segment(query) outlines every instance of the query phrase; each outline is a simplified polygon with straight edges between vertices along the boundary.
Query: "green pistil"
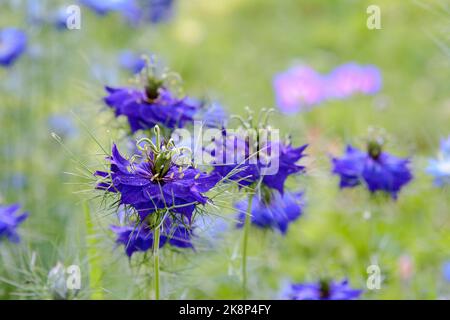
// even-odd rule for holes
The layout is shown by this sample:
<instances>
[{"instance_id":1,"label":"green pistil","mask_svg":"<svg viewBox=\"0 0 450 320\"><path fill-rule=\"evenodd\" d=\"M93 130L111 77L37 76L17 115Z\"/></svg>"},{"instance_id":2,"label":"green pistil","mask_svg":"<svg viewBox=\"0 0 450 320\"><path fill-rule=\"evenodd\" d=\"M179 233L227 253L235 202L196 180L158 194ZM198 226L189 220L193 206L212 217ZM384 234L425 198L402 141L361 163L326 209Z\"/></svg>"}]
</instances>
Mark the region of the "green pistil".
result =
<instances>
[{"instance_id":1,"label":"green pistil","mask_svg":"<svg viewBox=\"0 0 450 320\"><path fill-rule=\"evenodd\" d=\"M367 150L368 148L368 153L370 156L372 158L376 160L380 155L382 151L382 144L376 141L372 140L368 142Z\"/></svg>"},{"instance_id":2,"label":"green pistil","mask_svg":"<svg viewBox=\"0 0 450 320\"><path fill-rule=\"evenodd\" d=\"M320 282L320 297L321 299L325 299L329 298L330 294L330 285L328 281L323 279Z\"/></svg>"},{"instance_id":3,"label":"green pistil","mask_svg":"<svg viewBox=\"0 0 450 320\"><path fill-rule=\"evenodd\" d=\"M159 97L159 90L162 86L163 85L163 81L161 80L159 80L153 77L150 77L149 76L147 85L145 86L145 90L147 98L150 102L154 101L155 100Z\"/></svg>"}]
</instances>

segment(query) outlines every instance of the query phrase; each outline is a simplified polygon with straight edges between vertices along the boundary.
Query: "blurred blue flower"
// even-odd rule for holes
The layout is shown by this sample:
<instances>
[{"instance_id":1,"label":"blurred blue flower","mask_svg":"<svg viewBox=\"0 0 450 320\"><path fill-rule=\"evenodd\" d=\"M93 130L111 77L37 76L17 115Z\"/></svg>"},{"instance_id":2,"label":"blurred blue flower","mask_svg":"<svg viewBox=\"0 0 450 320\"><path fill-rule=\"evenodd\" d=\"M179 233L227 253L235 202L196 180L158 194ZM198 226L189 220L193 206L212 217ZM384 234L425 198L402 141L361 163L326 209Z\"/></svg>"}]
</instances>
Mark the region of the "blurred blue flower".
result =
<instances>
[{"instance_id":1,"label":"blurred blue flower","mask_svg":"<svg viewBox=\"0 0 450 320\"><path fill-rule=\"evenodd\" d=\"M443 265L442 268L442 272L444 279L448 282L450 282L450 261L446 261Z\"/></svg>"},{"instance_id":2,"label":"blurred blue flower","mask_svg":"<svg viewBox=\"0 0 450 320\"><path fill-rule=\"evenodd\" d=\"M147 12L146 18L152 23L158 23L163 22L168 20L172 15L174 0L145 0L144 10Z\"/></svg>"},{"instance_id":3,"label":"blurred blue flower","mask_svg":"<svg viewBox=\"0 0 450 320\"><path fill-rule=\"evenodd\" d=\"M402 187L411 181L413 177L409 167L410 160L398 158L382 151L380 146L371 147L369 143L369 152L363 152L349 145L346 149L346 153L340 158L333 158L332 161L333 166L332 173L340 176L340 188L354 187L364 182L370 192L384 191L390 194L393 198L397 198L398 193Z\"/></svg>"},{"instance_id":4,"label":"blurred blue flower","mask_svg":"<svg viewBox=\"0 0 450 320\"><path fill-rule=\"evenodd\" d=\"M99 15L103 16L111 12L118 12L130 22L134 24L138 22L140 18L140 9L135 0L79 0L81 3L89 8Z\"/></svg>"},{"instance_id":5,"label":"blurred blue flower","mask_svg":"<svg viewBox=\"0 0 450 320\"><path fill-rule=\"evenodd\" d=\"M134 252L138 252L139 251L144 252L152 248L154 239L153 231L147 226L110 226L111 230L117 235L116 242L119 245L125 245L125 251L128 257L132 256ZM164 245L167 240L166 236L160 236L160 247L164 246Z\"/></svg>"},{"instance_id":6,"label":"blurred blue flower","mask_svg":"<svg viewBox=\"0 0 450 320\"><path fill-rule=\"evenodd\" d=\"M63 7L62 7L56 11L53 15L51 21L56 28L56 29L61 30L67 30L67 21L71 14L67 10L67 8Z\"/></svg>"},{"instance_id":7,"label":"blurred blue flower","mask_svg":"<svg viewBox=\"0 0 450 320\"><path fill-rule=\"evenodd\" d=\"M16 204L11 205L0 205L0 240L6 237L9 241L17 243L21 240L16 230L19 225L28 217L28 213L17 214L20 210L20 205Z\"/></svg>"},{"instance_id":8,"label":"blurred blue flower","mask_svg":"<svg viewBox=\"0 0 450 320\"><path fill-rule=\"evenodd\" d=\"M26 34L22 31L18 29L14 28L5 28L0 30L0 65L6 67L10 66L22 55L26 48L27 44L27 39Z\"/></svg>"},{"instance_id":9,"label":"blurred blue flower","mask_svg":"<svg viewBox=\"0 0 450 320\"><path fill-rule=\"evenodd\" d=\"M130 257L134 254L132 253L140 251L143 252L153 248L154 234L153 230L149 226L144 223L140 225L134 226L129 225L127 226L111 226L110 228L117 235L116 242L119 245L124 245L127 256ZM190 238L193 236L193 230L181 223L174 224L173 219L169 217L162 223L159 247L163 247L167 242L174 247L183 248L194 248Z\"/></svg>"},{"instance_id":10,"label":"blurred blue flower","mask_svg":"<svg viewBox=\"0 0 450 320\"><path fill-rule=\"evenodd\" d=\"M296 220L301 216L303 209L303 203L302 194L294 194L286 192L282 196L277 190L268 194L265 200L264 196L255 196L252 203L251 216L251 220L252 224L258 227L263 228L277 229L284 235L287 231L289 223L290 223ZM238 215L238 222L237 227L240 228L244 225L245 217L248 206L248 201L244 200L236 204L236 208L241 212Z\"/></svg>"},{"instance_id":11,"label":"blurred blue flower","mask_svg":"<svg viewBox=\"0 0 450 320\"><path fill-rule=\"evenodd\" d=\"M450 184L450 136L446 139L441 140L440 149L437 159L430 159L428 163L428 167L426 168L426 172L434 178L434 184L439 187Z\"/></svg>"},{"instance_id":12,"label":"blurred blue flower","mask_svg":"<svg viewBox=\"0 0 450 320\"><path fill-rule=\"evenodd\" d=\"M43 23L45 19L45 6L44 6L42 1L28 0L27 3L27 19L29 23L35 25L39 25Z\"/></svg>"},{"instance_id":13,"label":"blurred blue flower","mask_svg":"<svg viewBox=\"0 0 450 320\"><path fill-rule=\"evenodd\" d=\"M284 288L280 298L287 300L352 300L358 298L363 292L362 290L352 289L349 285L347 279L340 282L334 281L324 281L326 280L315 283L291 284L286 288Z\"/></svg>"},{"instance_id":14,"label":"blurred blue flower","mask_svg":"<svg viewBox=\"0 0 450 320\"><path fill-rule=\"evenodd\" d=\"M55 115L51 115L48 119L48 125L51 130L57 134L62 137L70 138L75 137L78 135L78 129L73 121L70 117L64 115L58 114L53 114Z\"/></svg>"},{"instance_id":15,"label":"blurred blue flower","mask_svg":"<svg viewBox=\"0 0 450 320\"><path fill-rule=\"evenodd\" d=\"M141 162L131 162L122 156L114 143L112 150L112 156L108 158L111 164L111 172L98 171L94 174L102 179L97 185L97 189L120 194L120 204L127 204L133 206L138 212L142 221L150 214L162 209L170 208L171 212L185 216L190 222L192 214L197 204L206 204L208 199L204 194L214 187L220 179L220 175L204 173L191 166L183 166L175 164L174 160L170 155L175 151L164 146L163 151L153 149L142 152Z\"/></svg>"},{"instance_id":16,"label":"blurred blue flower","mask_svg":"<svg viewBox=\"0 0 450 320\"><path fill-rule=\"evenodd\" d=\"M218 102L214 102L209 105L205 105L205 106L199 116L199 120L207 127L214 128L221 128L226 126L228 118L228 114L222 106Z\"/></svg>"},{"instance_id":17,"label":"blurred blue flower","mask_svg":"<svg viewBox=\"0 0 450 320\"><path fill-rule=\"evenodd\" d=\"M145 59L140 55L128 50L127 50L120 52L119 59L119 63L121 67L133 74L137 74L142 71L145 67L146 63Z\"/></svg>"}]
</instances>

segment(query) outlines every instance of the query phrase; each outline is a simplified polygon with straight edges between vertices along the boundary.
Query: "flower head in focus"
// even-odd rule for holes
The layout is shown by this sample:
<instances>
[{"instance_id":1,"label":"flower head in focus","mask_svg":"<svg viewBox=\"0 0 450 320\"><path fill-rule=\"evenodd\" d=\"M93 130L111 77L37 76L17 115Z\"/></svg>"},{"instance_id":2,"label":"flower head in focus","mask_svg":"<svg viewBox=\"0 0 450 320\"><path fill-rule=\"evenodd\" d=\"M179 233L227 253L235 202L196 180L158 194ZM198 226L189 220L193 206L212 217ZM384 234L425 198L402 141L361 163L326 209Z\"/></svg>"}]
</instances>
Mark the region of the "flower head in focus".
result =
<instances>
[{"instance_id":1,"label":"flower head in focus","mask_svg":"<svg viewBox=\"0 0 450 320\"><path fill-rule=\"evenodd\" d=\"M0 66L8 67L12 65L24 52L26 48L27 44L27 37L25 33L21 30L14 28L5 28L0 30Z\"/></svg>"},{"instance_id":2,"label":"flower head in focus","mask_svg":"<svg viewBox=\"0 0 450 320\"><path fill-rule=\"evenodd\" d=\"M112 154L108 159L110 163L110 172L98 171L94 174L101 179L96 188L120 195L120 204L129 205L136 209L142 221L149 215L160 210L182 215L190 221L193 212L197 205L205 205L209 199L204 194L214 187L221 178L217 173L204 173L197 169L191 164L183 164L187 158L180 149L175 147L172 142L163 143L158 137L156 143L143 137L138 143L144 142L148 143L143 147L139 146L141 153L128 160L122 156L115 145L113 145ZM159 138L159 128L156 133Z\"/></svg>"},{"instance_id":3,"label":"flower head in focus","mask_svg":"<svg viewBox=\"0 0 450 320\"><path fill-rule=\"evenodd\" d=\"M283 290L282 299L289 300L351 300L359 298L363 291L361 290L351 288L347 280L340 281L329 281L323 280L319 282L299 284L291 284Z\"/></svg>"},{"instance_id":4,"label":"flower head in focus","mask_svg":"<svg viewBox=\"0 0 450 320\"><path fill-rule=\"evenodd\" d=\"M27 213L18 214L20 211L20 205L16 204L12 204L14 205L9 205L5 206L0 204L0 240L5 238L12 242L19 242L20 238L16 230L19 225L28 217Z\"/></svg>"}]
</instances>

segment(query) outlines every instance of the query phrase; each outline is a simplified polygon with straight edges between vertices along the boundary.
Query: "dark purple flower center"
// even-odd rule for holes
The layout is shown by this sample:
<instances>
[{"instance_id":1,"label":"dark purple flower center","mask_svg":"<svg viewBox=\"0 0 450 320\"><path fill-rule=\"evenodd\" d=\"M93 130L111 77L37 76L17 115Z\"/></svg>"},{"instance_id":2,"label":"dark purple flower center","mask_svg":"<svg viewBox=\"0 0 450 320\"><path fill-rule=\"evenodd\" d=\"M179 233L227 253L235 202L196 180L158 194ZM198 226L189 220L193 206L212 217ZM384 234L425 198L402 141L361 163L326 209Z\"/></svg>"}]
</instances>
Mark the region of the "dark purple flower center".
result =
<instances>
[{"instance_id":1,"label":"dark purple flower center","mask_svg":"<svg viewBox=\"0 0 450 320\"><path fill-rule=\"evenodd\" d=\"M145 91L148 102L154 102L159 96L159 90L162 86L163 85L163 81L149 76L148 83L145 87Z\"/></svg>"}]
</instances>

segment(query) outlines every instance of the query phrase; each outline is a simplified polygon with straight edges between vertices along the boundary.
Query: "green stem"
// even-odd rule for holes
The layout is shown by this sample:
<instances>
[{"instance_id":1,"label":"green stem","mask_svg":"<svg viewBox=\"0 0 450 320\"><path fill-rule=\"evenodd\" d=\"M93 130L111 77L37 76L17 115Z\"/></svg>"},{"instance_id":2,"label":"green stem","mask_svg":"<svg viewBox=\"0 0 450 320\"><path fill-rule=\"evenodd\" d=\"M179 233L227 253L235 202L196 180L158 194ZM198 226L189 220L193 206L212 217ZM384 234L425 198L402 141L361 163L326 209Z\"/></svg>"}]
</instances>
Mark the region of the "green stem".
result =
<instances>
[{"instance_id":1,"label":"green stem","mask_svg":"<svg viewBox=\"0 0 450 320\"><path fill-rule=\"evenodd\" d=\"M253 195L249 195L247 211L245 216L244 229L243 241L242 254L242 267L243 289L243 299L247 299L247 256L248 238L251 221L251 209L252 205Z\"/></svg>"},{"instance_id":2,"label":"green stem","mask_svg":"<svg viewBox=\"0 0 450 320\"><path fill-rule=\"evenodd\" d=\"M158 226L155 231L154 234L154 244L153 248L154 266L154 282L155 300L159 300L160 298L160 290L159 261L159 254L160 234L160 226Z\"/></svg>"},{"instance_id":3,"label":"green stem","mask_svg":"<svg viewBox=\"0 0 450 320\"><path fill-rule=\"evenodd\" d=\"M89 279L91 292L90 299L95 300L103 300L102 277L103 271L101 261L100 252L97 250L99 246L98 241L95 234L95 230L90 211L89 204L86 202L83 203L83 208L85 216L86 230L87 252L89 268Z\"/></svg>"}]
</instances>

